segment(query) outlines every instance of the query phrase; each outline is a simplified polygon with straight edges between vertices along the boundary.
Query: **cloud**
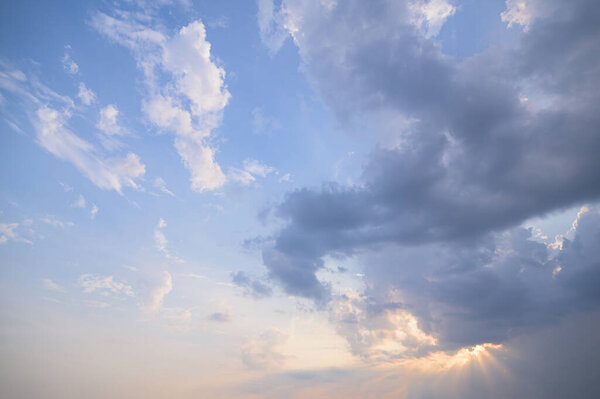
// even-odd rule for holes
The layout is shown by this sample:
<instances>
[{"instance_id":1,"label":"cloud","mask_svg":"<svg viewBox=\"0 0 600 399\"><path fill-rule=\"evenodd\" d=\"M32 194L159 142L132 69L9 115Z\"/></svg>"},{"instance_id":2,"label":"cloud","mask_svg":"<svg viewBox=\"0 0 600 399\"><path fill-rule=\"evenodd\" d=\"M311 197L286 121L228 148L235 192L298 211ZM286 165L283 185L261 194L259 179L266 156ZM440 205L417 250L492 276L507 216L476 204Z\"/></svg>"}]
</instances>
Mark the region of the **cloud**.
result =
<instances>
[{"instance_id":1,"label":"cloud","mask_svg":"<svg viewBox=\"0 0 600 399\"><path fill-rule=\"evenodd\" d=\"M29 79L20 71L12 70L6 65L2 64L2 73L0 77L0 87L18 96L24 103L22 109L34 127L37 143L43 148L58 158L69 162L97 186L103 189L112 190L122 193L123 186L137 188L136 180L144 176L145 168L138 156L132 153L128 153L125 158L119 157L110 157L98 149L95 145L72 132L69 127L69 123L74 105L73 101L68 97L58 94L34 79Z\"/></svg>"},{"instance_id":2,"label":"cloud","mask_svg":"<svg viewBox=\"0 0 600 399\"><path fill-rule=\"evenodd\" d=\"M98 214L99 209L97 205L93 203L90 212L90 217L92 220L95 219L97 212Z\"/></svg>"},{"instance_id":3,"label":"cloud","mask_svg":"<svg viewBox=\"0 0 600 399\"><path fill-rule=\"evenodd\" d=\"M437 36L446 20L455 13L456 7L446 0L418 0L410 3L409 8L412 14L413 23L419 28L424 27L427 37Z\"/></svg>"},{"instance_id":4,"label":"cloud","mask_svg":"<svg viewBox=\"0 0 600 399\"><path fill-rule=\"evenodd\" d=\"M154 181L154 187L158 188L160 191L172 197L175 197L174 193L170 191L167 187L166 182L161 177L157 177Z\"/></svg>"},{"instance_id":5,"label":"cloud","mask_svg":"<svg viewBox=\"0 0 600 399\"><path fill-rule=\"evenodd\" d=\"M85 208L86 206L86 201L83 195L80 194L78 200L72 205L75 207L81 208Z\"/></svg>"},{"instance_id":6,"label":"cloud","mask_svg":"<svg viewBox=\"0 0 600 399\"><path fill-rule=\"evenodd\" d=\"M263 332L256 337L247 340L242 346L242 361L245 366L250 369L266 369L280 366L286 361L286 356L281 353L282 348L289 336L276 329L270 329Z\"/></svg>"},{"instance_id":7,"label":"cloud","mask_svg":"<svg viewBox=\"0 0 600 399\"><path fill-rule=\"evenodd\" d=\"M155 312L159 310L162 306L164 298L167 294L171 292L172 288L172 279L171 274L166 271L163 271L160 280L157 285L152 288L145 297L143 301L140 305L141 309L147 312Z\"/></svg>"},{"instance_id":8,"label":"cloud","mask_svg":"<svg viewBox=\"0 0 600 399\"><path fill-rule=\"evenodd\" d=\"M232 318L230 313L226 312L215 312L208 316L208 320L220 323L228 323L230 322Z\"/></svg>"},{"instance_id":9,"label":"cloud","mask_svg":"<svg viewBox=\"0 0 600 399\"><path fill-rule=\"evenodd\" d=\"M116 106L112 105L108 105L100 110L100 117L96 125L96 127L108 136L119 135L124 135L124 129L118 124L117 120L119 112Z\"/></svg>"},{"instance_id":10,"label":"cloud","mask_svg":"<svg viewBox=\"0 0 600 399\"><path fill-rule=\"evenodd\" d=\"M92 25L101 33L132 51L139 67L144 74L147 91L142 108L148 118L157 128L171 132L175 135L174 145L190 173L191 188L199 192L218 189L225 183L226 178L215 159L215 150L209 143L211 133L220 123L222 112L231 97L224 83L225 70L216 64L211 57L211 45L206 39L205 26L199 21L195 21L183 27L170 37L165 33L144 25L145 21L136 19L134 14L121 12L118 19L102 13L96 13L92 19ZM166 78L167 83L161 86L159 76Z\"/></svg>"},{"instance_id":11,"label":"cloud","mask_svg":"<svg viewBox=\"0 0 600 399\"><path fill-rule=\"evenodd\" d=\"M19 223L0 223L0 245L5 244L9 241L19 242L23 242L32 245L34 243L30 240L25 238L20 234L17 231L20 225Z\"/></svg>"},{"instance_id":12,"label":"cloud","mask_svg":"<svg viewBox=\"0 0 600 399\"><path fill-rule=\"evenodd\" d=\"M281 47L286 39L289 35L284 25L285 17L285 9L283 5L277 10L275 9L274 0L257 0L258 9L257 18L261 40L269 50L271 54L276 53Z\"/></svg>"},{"instance_id":13,"label":"cloud","mask_svg":"<svg viewBox=\"0 0 600 399\"><path fill-rule=\"evenodd\" d=\"M54 216L53 215L49 215L47 216L40 219L40 220L45 223L55 228L59 228L63 229L74 226L74 223L70 221L62 221L58 219Z\"/></svg>"},{"instance_id":14,"label":"cloud","mask_svg":"<svg viewBox=\"0 0 600 399\"><path fill-rule=\"evenodd\" d=\"M102 295L106 296L111 294L118 295L123 294L130 297L136 296L135 295L131 286L121 282L115 281L113 276L102 276L94 274L82 274L78 280L78 284L84 293L89 294L93 293L97 291Z\"/></svg>"},{"instance_id":15,"label":"cloud","mask_svg":"<svg viewBox=\"0 0 600 399\"><path fill-rule=\"evenodd\" d=\"M74 62L68 53L65 53L62 59L63 69L69 73L70 74L74 75L78 73L79 72L79 68L78 64Z\"/></svg>"},{"instance_id":16,"label":"cloud","mask_svg":"<svg viewBox=\"0 0 600 399\"><path fill-rule=\"evenodd\" d=\"M269 174L278 172L275 168L262 163L259 160L247 159L243 163L243 169L235 168L231 168L229 172L229 178L245 186L253 185L257 181L257 177L265 178Z\"/></svg>"},{"instance_id":17,"label":"cloud","mask_svg":"<svg viewBox=\"0 0 600 399\"><path fill-rule=\"evenodd\" d=\"M121 194L123 186L137 187L135 179L145 174L145 167L140 161L137 155L130 153L123 159L115 158L109 159L98 156L92 144L80 138L66 128L64 116L54 109L48 108L42 108L37 111L36 131L38 143L52 154L73 164L97 186L104 189L113 189Z\"/></svg>"},{"instance_id":18,"label":"cloud","mask_svg":"<svg viewBox=\"0 0 600 399\"><path fill-rule=\"evenodd\" d=\"M77 95L80 100L81 100L83 104L88 106L92 104L96 99L96 95L91 89L87 88L85 84L82 82L79 83L78 95Z\"/></svg>"},{"instance_id":19,"label":"cloud","mask_svg":"<svg viewBox=\"0 0 600 399\"><path fill-rule=\"evenodd\" d=\"M289 173L287 173L282 176L282 177L278 179L278 182L290 182L291 180L291 174Z\"/></svg>"},{"instance_id":20,"label":"cloud","mask_svg":"<svg viewBox=\"0 0 600 399\"><path fill-rule=\"evenodd\" d=\"M285 21L279 24L293 37L309 80L342 127L353 134L366 135L375 143L356 185L323 184L320 188L303 188L290 192L273 212L285 224L263 248L262 257L270 276L289 294L313 299L324 309L333 306L330 283L317 277L326 257L357 258L364 267L367 304L386 304L395 291L404 310L416 318L420 331L438 340L438 347L455 349L468 345L503 342L512 334L525 334L587 308L595 309L599 303L584 282L596 282L594 255L568 255L567 247L556 255L519 225L528 219L600 198L598 181L600 138L597 133L600 121L597 111L600 52L586 50L598 47L599 26L588 17L599 12L598 2L584 0L572 2L549 1L513 46L493 47L462 61L443 54L434 36L440 22L452 14L446 2L419 3L432 6L428 33L414 27L414 10L404 2L383 1L375 3L284 0ZM584 236L593 237L593 232L582 229L578 232L582 250L591 251ZM390 313L383 320L374 313L358 326L369 325L371 316L379 323L390 323ZM570 259L571 271L567 276L561 259ZM426 347L415 342L414 353ZM367 328L377 336L384 330ZM358 342L369 353L372 346Z\"/></svg>"},{"instance_id":21,"label":"cloud","mask_svg":"<svg viewBox=\"0 0 600 399\"><path fill-rule=\"evenodd\" d=\"M278 119L264 115L262 110L256 106L252 111L252 122L253 132L256 134L262 134L271 132L282 128L281 122Z\"/></svg>"},{"instance_id":22,"label":"cloud","mask_svg":"<svg viewBox=\"0 0 600 399\"><path fill-rule=\"evenodd\" d=\"M160 217L154 232L154 239L156 247L167 259L176 262L183 262L183 260L178 257L174 255L168 250L167 245L168 241L166 237L162 231L167 225L166 221Z\"/></svg>"},{"instance_id":23,"label":"cloud","mask_svg":"<svg viewBox=\"0 0 600 399\"><path fill-rule=\"evenodd\" d=\"M47 279L45 278L41 280L45 288L52 291L59 292L63 292L65 291L64 288L59 285L50 279Z\"/></svg>"},{"instance_id":24,"label":"cloud","mask_svg":"<svg viewBox=\"0 0 600 399\"><path fill-rule=\"evenodd\" d=\"M256 279L253 279L244 272L241 271L231 273L231 279L233 283L239 287L243 288L245 295L249 295L256 299L272 296L272 288L264 283Z\"/></svg>"}]
</instances>

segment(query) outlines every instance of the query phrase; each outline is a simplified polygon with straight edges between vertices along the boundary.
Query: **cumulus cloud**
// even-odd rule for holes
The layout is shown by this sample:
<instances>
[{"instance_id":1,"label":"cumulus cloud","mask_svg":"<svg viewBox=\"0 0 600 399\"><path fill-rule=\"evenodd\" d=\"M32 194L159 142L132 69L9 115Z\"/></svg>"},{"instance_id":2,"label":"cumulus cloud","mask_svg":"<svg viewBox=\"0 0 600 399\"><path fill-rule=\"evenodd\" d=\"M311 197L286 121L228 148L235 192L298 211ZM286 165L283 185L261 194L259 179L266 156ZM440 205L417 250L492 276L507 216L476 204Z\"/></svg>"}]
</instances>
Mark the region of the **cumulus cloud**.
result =
<instances>
[{"instance_id":1,"label":"cumulus cloud","mask_svg":"<svg viewBox=\"0 0 600 399\"><path fill-rule=\"evenodd\" d=\"M109 136L116 135L122 135L124 132L123 128L118 124L117 119L119 112L116 106L111 104L106 106L100 110L100 118L95 126L105 134Z\"/></svg>"},{"instance_id":2,"label":"cumulus cloud","mask_svg":"<svg viewBox=\"0 0 600 399\"><path fill-rule=\"evenodd\" d=\"M206 39L206 31L201 21L195 21L183 27L170 37L166 33L145 24L148 20L138 19L134 13L121 12L117 18L101 13L96 13L92 19L92 25L101 33L132 51L136 59L139 68L144 74L147 92L143 105L143 109L148 118L157 128L171 132L175 135L174 145L190 173L191 188L199 192L217 189L225 183L226 178L215 158L215 148L209 144L211 133L220 123L222 112L229 100L230 95L224 83L225 70L212 59L210 43ZM166 78L169 83L161 84L162 78Z\"/></svg>"},{"instance_id":3,"label":"cumulus cloud","mask_svg":"<svg viewBox=\"0 0 600 399\"><path fill-rule=\"evenodd\" d=\"M420 28L424 28L428 37L437 36L447 18L453 15L456 11L456 7L446 0L418 0L410 3L409 8L412 13L413 23Z\"/></svg>"},{"instance_id":4,"label":"cumulus cloud","mask_svg":"<svg viewBox=\"0 0 600 399\"><path fill-rule=\"evenodd\" d=\"M459 348L466 345L503 342L512 334L522 334L557 322L572 313L600 305L589 287L596 281L596 255L590 250L593 232L581 227L577 248L587 254L569 255L570 242L556 254L533 237L532 231L516 227L530 218L600 198L598 179L600 145L598 103L600 28L589 16L600 12L597 1L583 0L572 2L549 1L530 21L512 15L514 23L526 23L528 27L512 47L494 47L461 61L443 54L434 37L444 19L453 13L453 5L446 2L327 2L316 0L283 0L286 20L282 25L293 38L310 81L344 128L355 134L370 134L377 143L364 166L360 182L352 187L326 182L319 188L305 188L290 192L274 212L286 223L261 253L269 274L289 294L311 298L322 307L334 311L330 285L316 277L325 256L356 257L365 266L366 300L353 300L349 317L359 320L343 332L356 350L371 354L380 341L361 341L363 337L391 334L410 354L429 349L433 342L410 339L406 331L400 332L389 319L406 317L398 325L409 325L414 316L420 332L436 340L438 348ZM430 32L415 27L414 4L433 8L423 10ZM355 310L390 303L389 296L397 296L396 310L376 313ZM582 215L582 220L596 218L596 211ZM384 329L370 327L370 319L378 325L387 324ZM509 2L506 16L515 5Z\"/></svg>"}]
</instances>

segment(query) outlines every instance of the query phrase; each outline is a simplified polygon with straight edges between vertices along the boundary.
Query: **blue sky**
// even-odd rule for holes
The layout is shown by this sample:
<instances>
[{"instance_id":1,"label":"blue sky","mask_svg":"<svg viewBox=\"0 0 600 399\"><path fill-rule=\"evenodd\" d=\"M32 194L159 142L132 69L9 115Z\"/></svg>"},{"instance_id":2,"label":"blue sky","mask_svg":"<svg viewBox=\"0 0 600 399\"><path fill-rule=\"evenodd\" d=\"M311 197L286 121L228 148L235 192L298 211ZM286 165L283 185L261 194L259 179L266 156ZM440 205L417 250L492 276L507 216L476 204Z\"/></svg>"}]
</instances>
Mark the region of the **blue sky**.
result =
<instances>
[{"instance_id":1,"label":"blue sky","mask_svg":"<svg viewBox=\"0 0 600 399\"><path fill-rule=\"evenodd\" d=\"M0 7L0 388L3 397L146 397L150 398L439 397L595 397L600 390L592 361L598 348L600 257L598 252L600 120L597 116L600 9L595 1L515 0L427 0L366 2L350 0L169 1L124 0L116 1L4 2Z\"/></svg>"}]
</instances>

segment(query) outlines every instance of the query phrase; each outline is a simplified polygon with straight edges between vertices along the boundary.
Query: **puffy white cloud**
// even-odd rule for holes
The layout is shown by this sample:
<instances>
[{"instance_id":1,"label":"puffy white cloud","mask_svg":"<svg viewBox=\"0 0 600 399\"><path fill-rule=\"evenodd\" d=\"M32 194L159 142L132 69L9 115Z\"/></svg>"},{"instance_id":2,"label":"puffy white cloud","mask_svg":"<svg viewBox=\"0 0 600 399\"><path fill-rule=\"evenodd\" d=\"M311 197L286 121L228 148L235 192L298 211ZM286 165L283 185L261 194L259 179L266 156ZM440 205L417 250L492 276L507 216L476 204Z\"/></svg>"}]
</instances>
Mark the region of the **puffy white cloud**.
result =
<instances>
[{"instance_id":1,"label":"puffy white cloud","mask_svg":"<svg viewBox=\"0 0 600 399\"><path fill-rule=\"evenodd\" d=\"M105 134L109 136L116 135L120 135L124 134L124 129L118 124L117 120L119 112L116 106L111 104L112 105L108 105L100 110L100 118L95 126Z\"/></svg>"},{"instance_id":2,"label":"puffy white cloud","mask_svg":"<svg viewBox=\"0 0 600 399\"><path fill-rule=\"evenodd\" d=\"M413 23L419 28L424 27L428 37L437 36L446 20L455 13L456 7L446 0L417 0L410 3L409 7L412 12Z\"/></svg>"},{"instance_id":3,"label":"puffy white cloud","mask_svg":"<svg viewBox=\"0 0 600 399\"><path fill-rule=\"evenodd\" d=\"M225 75L224 69L216 64L211 57L211 45L206 39L205 26L199 21L192 22L170 37L162 32L146 26L133 15L123 12L118 19L99 13L95 15L92 22L95 28L106 36L127 47L134 53L136 60L146 79L147 95L143 105L143 109L149 120L159 128L172 132L175 136L175 146L191 176L191 188L199 192L218 189L227 180L218 163L214 160L215 150L208 141L212 130L220 124L223 110L229 101L230 95L224 83ZM160 84L157 74L168 77L168 83Z\"/></svg>"},{"instance_id":4,"label":"puffy white cloud","mask_svg":"<svg viewBox=\"0 0 600 399\"><path fill-rule=\"evenodd\" d=\"M536 0L506 0L506 10L501 13L501 18L503 22L506 22L509 28L515 24L520 25L524 31L527 31L531 22L536 15L534 13L540 11L539 2Z\"/></svg>"}]
</instances>

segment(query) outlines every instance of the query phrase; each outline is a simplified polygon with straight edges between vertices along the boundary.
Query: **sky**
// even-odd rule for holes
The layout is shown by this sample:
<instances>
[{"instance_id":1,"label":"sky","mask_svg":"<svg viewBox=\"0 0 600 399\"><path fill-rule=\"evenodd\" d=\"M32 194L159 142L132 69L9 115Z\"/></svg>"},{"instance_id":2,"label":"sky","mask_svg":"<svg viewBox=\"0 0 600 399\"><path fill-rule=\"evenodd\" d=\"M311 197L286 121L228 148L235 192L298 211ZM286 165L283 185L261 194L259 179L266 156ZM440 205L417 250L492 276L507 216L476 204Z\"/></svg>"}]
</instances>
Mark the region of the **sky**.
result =
<instances>
[{"instance_id":1,"label":"sky","mask_svg":"<svg viewBox=\"0 0 600 399\"><path fill-rule=\"evenodd\" d=\"M71 0L67 1L5 1L0 4L0 396L8 398L524 398L594 398L600 396L600 177L600 3L595 0L255 0Z\"/></svg>"}]
</instances>

